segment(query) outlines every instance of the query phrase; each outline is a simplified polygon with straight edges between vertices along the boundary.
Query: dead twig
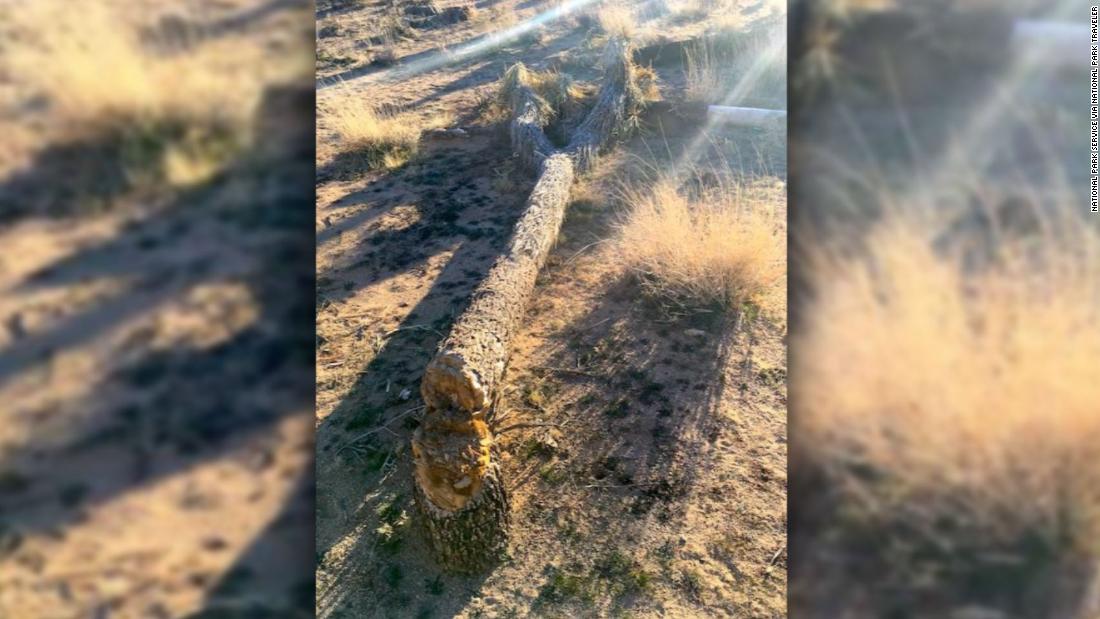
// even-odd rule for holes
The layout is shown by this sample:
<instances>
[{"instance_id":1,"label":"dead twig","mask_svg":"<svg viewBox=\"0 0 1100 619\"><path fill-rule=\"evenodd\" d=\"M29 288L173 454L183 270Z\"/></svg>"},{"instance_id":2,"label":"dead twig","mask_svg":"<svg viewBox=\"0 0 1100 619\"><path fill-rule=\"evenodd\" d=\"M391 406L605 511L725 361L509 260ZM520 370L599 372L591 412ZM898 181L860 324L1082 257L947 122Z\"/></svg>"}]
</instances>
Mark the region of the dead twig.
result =
<instances>
[{"instance_id":1,"label":"dead twig","mask_svg":"<svg viewBox=\"0 0 1100 619\"><path fill-rule=\"evenodd\" d=\"M768 564L770 566L774 565L783 552L786 548L786 543L783 543L777 550L773 555L770 560Z\"/></svg>"},{"instance_id":2,"label":"dead twig","mask_svg":"<svg viewBox=\"0 0 1100 619\"><path fill-rule=\"evenodd\" d=\"M525 422L523 423L517 423L495 431L496 436L512 430L527 428L550 427L564 427L564 424L554 423L548 423Z\"/></svg>"},{"instance_id":3,"label":"dead twig","mask_svg":"<svg viewBox=\"0 0 1100 619\"><path fill-rule=\"evenodd\" d=\"M593 372L577 369L547 366L538 369L553 372L567 374L571 374L595 378L599 377L599 375Z\"/></svg>"},{"instance_id":4,"label":"dead twig","mask_svg":"<svg viewBox=\"0 0 1100 619\"><path fill-rule=\"evenodd\" d=\"M583 253L589 249L593 247L601 244L611 242L615 239L603 239L598 241L591 243L583 247L574 254L568 259L563 264L567 266L573 263L575 259L579 257Z\"/></svg>"},{"instance_id":5,"label":"dead twig","mask_svg":"<svg viewBox=\"0 0 1100 619\"><path fill-rule=\"evenodd\" d=\"M403 412L382 424L350 440L338 449L336 453L338 455L345 450L355 445L360 441L379 432L384 431L391 433L396 437L400 437L386 426L413 413L424 409L425 405L420 405Z\"/></svg>"},{"instance_id":6,"label":"dead twig","mask_svg":"<svg viewBox=\"0 0 1100 619\"><path fill-rule=\"evenodd\" d=\"M589 484L582 487L586 488L615 489L620 488L643 487L647 487L660 484L660 481L655 481L651 482L636 482L628 484L619 485L609 484Z\"/></svg>"}]
</instances>

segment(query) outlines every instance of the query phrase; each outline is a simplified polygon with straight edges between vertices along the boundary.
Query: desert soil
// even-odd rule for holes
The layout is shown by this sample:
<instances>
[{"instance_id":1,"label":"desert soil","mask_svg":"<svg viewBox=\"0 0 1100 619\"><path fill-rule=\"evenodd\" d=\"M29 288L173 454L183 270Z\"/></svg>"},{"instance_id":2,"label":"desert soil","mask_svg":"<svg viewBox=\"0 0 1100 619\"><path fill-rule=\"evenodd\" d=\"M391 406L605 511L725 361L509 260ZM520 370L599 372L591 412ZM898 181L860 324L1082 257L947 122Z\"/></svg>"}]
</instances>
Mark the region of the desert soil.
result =
<instances>
[{"instance_id":1,"label":"desert soil","mask_svg":"<svg viewBox=\"0 0 1100 619\"><path fill-rule=\"evenodd\" d=\"M308 140L294 152L257 145L212 179L180 191L137 196L118 187L84 186L120 172L109 145L59 130L47 107L22 85L0 77L0 133L14 136L0 168L0 410L0 616L58 619L232 616L227 609L259 608L268 617L312 617L312 468L310 306L293 307L311 281L312 238L302 232L311 211L312 147ZM261 88L285 80L278 65L310 51L309 3L253 0L176 2L150 1L125 5L137 25L192 25L197 46L219 44L250 58L262 53L273 60L269 66L236 66L227 54L226 70L242 71L240 80ZM292 132L310 107L285 117L276 96L268 100L273 116L259 120ZM297 334L285 328L291 318L303 325ZM92 169L79 177L65 172Z\"/></svg>"},{"instance_id":2,"label":"desert soil","mask_svg":"<svg viewBox=\"0 0 1100 619\"><path fill-rule=\"evenodd\" d=\"M408 445L420 414L419 379L436 346L506 243L534 179L515 166L502 128L479 118L477 110L507 66L519 59L536 68L560 66L590 80L599 46L582 26L553 24L532 37L419 73L407 71L412 62L496 26L490 19L423 31L393 47L399 62L390 69L370 65L370 58L388 47L368 43L381 5L339 8L320 3L319 95L339 86L375 104L391 104L429 120L443 115L466 136L426 135L419 154L401 168L350 175L325 172L323 154L317 189L317 573L319 617L572 617L577 616L782 617L786 609L786 356L784 324L754 315L692 309L646 296L615 261L612 223L623 208L614 197L621 182L649 165L667 165L695 147L694 166L730 168L769 178L781 192L786 174L783 149L754 130L714 130L699 140L700 127L646 119L645 127L577 186L559 242L540 278L506 377L493 423L513 504L513 538L508 559L487 574L466 578L443 573L434 565L417 527ZM552 4L506 1L482 8L529 19ZM667 98L674 98L684 70L676 66L656 68ZM321 123L319 152L334 152L339 146ZM359 55L345 66L333 67L330 58L354 53ZM574 57L561 65L563 50Z\"/></svg>"}]
</instances>

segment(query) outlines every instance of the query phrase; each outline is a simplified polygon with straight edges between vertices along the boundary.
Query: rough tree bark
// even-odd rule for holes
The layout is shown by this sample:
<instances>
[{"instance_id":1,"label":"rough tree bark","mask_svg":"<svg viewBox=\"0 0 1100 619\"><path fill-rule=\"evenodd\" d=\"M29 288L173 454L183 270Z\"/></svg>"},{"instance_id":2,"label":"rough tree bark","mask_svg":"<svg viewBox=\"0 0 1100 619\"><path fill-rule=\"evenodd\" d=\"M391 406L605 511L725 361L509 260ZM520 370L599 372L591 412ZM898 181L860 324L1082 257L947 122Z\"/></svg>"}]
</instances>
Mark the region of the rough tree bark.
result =
<instances>
[{"instance_id":1,"label":"rough tree bark","mask_svg":"<svg viewBox=\"0 0 1100 619\"><path fill-rule=\"evenodd\" d=\"M511 106L513 118L510 124L510 134L513 151L527 167L537 171L544 160L556 151L542 129L552 121L553 111L550 105L527 84L524 77L527 70L521 63L511 69L505 79L512 82L506 85L511 94Z\"/></svg>"},{"instance_id":2,"label":"rough tree bark","mask_svg":"<svg viewBox=\"0 0 1100 619\"><path fill-rule=\"evenodd\" d=\"M455 323L450 334L426 370L420 387L427 407L438 409L454 406L471 413L487 410L506 365L510 342L520 326L537 276L547 257L560 229L574 176L572 159L558 152L545 160L537 182L527 202L525 213L517 223L507 252L498 259L476 291L468 307Z\"/></svg>"},{"instance_id":3,"label":"rough tree bark","mask_svg":"<svg viewBox=\"0 0 1100 619\"><path fill-rule=\"evenodd\" d=\"M619 40L611 40L604 53L605 84L591 110L574 132L566 151L573 158L580 172L591 170L598 154L620 134L629 130L633 120L632 116L642 99L634 77L634 66L630 59L630 51L626 43Z\"/></svg>"},{"instance_id":4,"label":"rough tree bark","mask_svg":"<svg viewBox=\"0 0 1100 619\"><path fill-rule=\"evenodd\" d=\"M596 155L629 126L626 121L633 107L639 103L627 44L615 41L608 45L605 83L595 104L564 151L555 150L543 131L554 110L522 80L522 68L513 74L511 138L516 155L539 171L537 182L517 223L507 252L496 262L426 369L420 386L427 412L412 441L418 502L433 550L443 567L462 572L478 571L493 563L506 550L509 534L509 498L493 453L493 438L486 421L508 362L512 339L520 328L539 273L560 231L576 170L589 170Z\"/></svg>"}]
</instances>

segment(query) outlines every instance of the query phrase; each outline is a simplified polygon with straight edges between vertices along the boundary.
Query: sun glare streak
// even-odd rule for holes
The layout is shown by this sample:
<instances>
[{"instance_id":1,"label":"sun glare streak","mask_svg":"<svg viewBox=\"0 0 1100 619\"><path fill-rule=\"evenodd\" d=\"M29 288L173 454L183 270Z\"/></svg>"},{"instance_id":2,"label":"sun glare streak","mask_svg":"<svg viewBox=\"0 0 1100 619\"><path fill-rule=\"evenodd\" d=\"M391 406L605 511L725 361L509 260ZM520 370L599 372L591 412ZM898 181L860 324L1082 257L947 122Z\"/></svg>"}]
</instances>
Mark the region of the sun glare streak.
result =
<instances>
[{"instance_id":1,"label":"sun glare streak","mask_svg":"<svg viewBox=\"0 0 1100 619\"><path fill-rule=\"evenodd\" d=\"M782 28L774 28L769 33L767 46L752 62L748 69L737 81L718 105L729 106L735 105L746 97L757 84L770 65L780 59L778 57L786 48L786 31ZM712 130L723 121L718 115L708 114L707 121L676 162L672 172L678 174L688 167L708 141Z\"/></svg>"},{"instance_id":2,"label":"sun glare streak","mask_svg":"<svg viewBox=\"0 0 1100 619\"><path fill-rule=\"evenodd\" d=\"M943 187L960 170L981 170L986 168L998 154L998 149L989 146L999 135L1003 135L1005 122L1010 120L1013 111L1018 107L1027 87L1035 82L1036 77L1048 73L1052 64L1056 64L1059 48L1048 45L1033 45L1034 41L1026 38L1021 41L1009 39L1009 45L1028 45L1020 48L1008 50L1013 54L1009 72L992 86L988 94L970 107L972 111L962 125L963 129L953 138L938 161L930 167L930 174L915 176L915 182L926 187ZM1051 11L1051 15L1065 15L1064 2ZM911 190L917 194L921 191L918 186Z\"/></svg>"},{"instance_id":3,"label":"sun glare streak","mask_svg":"<svg viewBox=\"0 0 1100 619\"><path fill-rule=\"evenodd\" d=\"M483 35L449 50L432 52L423 58L417 59L409 63L366 76L364 79L369 82L395 81L408 79L416 75L436 70L452 64L468 61L481 56L503 45L510 43L539 28L562 18L598 1L596 0L569 0L560 5L536 15L508 29ZM319 90L339 84L343 80L331 79L319 85Z\"/></svg>"}]
</instances>

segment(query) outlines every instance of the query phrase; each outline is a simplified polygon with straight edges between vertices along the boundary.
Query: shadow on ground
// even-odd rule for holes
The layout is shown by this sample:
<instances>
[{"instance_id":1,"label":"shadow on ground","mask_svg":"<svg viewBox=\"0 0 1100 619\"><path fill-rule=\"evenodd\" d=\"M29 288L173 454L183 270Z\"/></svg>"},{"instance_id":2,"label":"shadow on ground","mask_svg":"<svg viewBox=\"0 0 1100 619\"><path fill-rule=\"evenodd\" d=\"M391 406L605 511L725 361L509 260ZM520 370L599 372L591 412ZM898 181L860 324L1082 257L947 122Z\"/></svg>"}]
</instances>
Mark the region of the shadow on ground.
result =
<instances>
[{"instance_id":1,"label":"shadow on ground","mask_svg":"<svg viewBox=\"0 0 1100 619\"><path fill-rule=\"evenodd\" d=\"M494 142L459 146L433 145L402 169L370 181L336 203L366 207L320 230L318 237L322 244L349 232L361 235L346 253L350 258L333 262L319 276L318 311L335 311L348 298L407 273L425 273L431 257L450 254L419 302L402 310L404 316L395 328L388 331L344 397L317 428L318 478L324 480L318 496L318 573L322 589L318 598L320 617L355 616L387 607L391 613L449 617L464 606L466 597L479 589L481 579L454 577L440 573L434 565L415 528L411 489L408 445L419 414L419 377L435 348L507 242L512 224L520 214L521 196L502 196L468 180L492 178L492 170L504 163ZM398 229L380 227L380 222L398 202L417 208L418 219ZM370 345L364 330L378 331L366 319L359 335L364 348ZM361 607L363 599L371 599L374 609ZM393 198L377 198L375 190ZM450 172L464 170L457 178Z\"/></svg>"},{"instance_id":2,"label":"shadow on ground","mask_svg":"<svg viewBox=\"0 0 1100 619\"><path fill-rule=\"evenodd\" d=\"M36 534L64 535L67 528L84 520L87 510L211 461L251 452L259 470L270 465L276 426L289 417L309 414L313 384L312 353L312 214L313 139L306 120L312 116L313 92L292 86L268 89L255 121L265 141L213 179L173 196L147 216L135 218L117 236L85 248L31 276L19 286L19 291L54 290L97 280L131 281L123 290L40 333L22 334L12 346L0 351L0 379L4 384L49 366L55 356L90 343L134 321L149 319L167 304L204 286L230 284L246 287L257 308L257 319L212 347L154 346L147 331L137 329L120 350L111 350L106 379L90 388L87 397L42 415L73 418L61 436L34 437L5 456L0 468L27 482L5 486L0 496L5 557L18 550L21 540ZM71 215L53 208L88 199L114 201L129 188L117 171L116 144L91 141L51 147L39 155L33 167L0 187L8 219L46 214ZM265 591L263 580L250 578L268 548L311 529L313 508L310 470L302 470L282 514L238 557L225 582L209 586L209 609L195 616L234 616L212 608L242 600L267 600L268 615L307 616L313 605L309 550L300 543L281 554L280 570L297 573L292 591ZM25 187L50 187L25 194ZM307 440L300 449L313 449Z\"/></svg>"},{"instance_id":3,"label":"shadow on ground","mask_svg":"<svg viewBox=\"0 0 1100 619\"><path fill-rule=\"evenodd\" d=\"M154 26L149 28L143 33L143 37L151 44L158 48L170 50L174 53L184 53L205 42L231 36L235 36L265 26L265 22L287 11L306 9L313 5L309 0L269 0L212 21L200 22L173 15L162 17Z\"/></svg>"}]
</instances>

